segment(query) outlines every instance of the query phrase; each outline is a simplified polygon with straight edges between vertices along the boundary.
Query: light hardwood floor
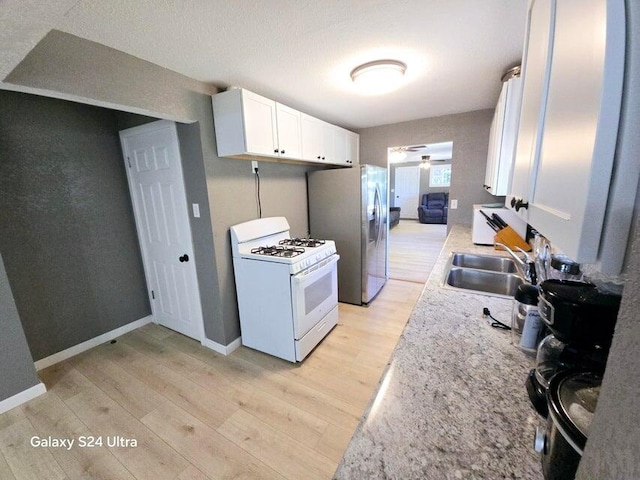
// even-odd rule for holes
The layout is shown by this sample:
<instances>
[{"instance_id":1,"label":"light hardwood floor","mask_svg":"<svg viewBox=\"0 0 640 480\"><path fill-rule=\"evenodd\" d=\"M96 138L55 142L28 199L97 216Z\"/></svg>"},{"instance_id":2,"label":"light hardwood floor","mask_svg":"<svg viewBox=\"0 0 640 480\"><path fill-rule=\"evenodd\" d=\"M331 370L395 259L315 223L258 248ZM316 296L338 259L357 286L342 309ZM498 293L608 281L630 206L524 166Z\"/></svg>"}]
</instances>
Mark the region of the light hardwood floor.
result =
<instances>
[{"instance_id":1,"label":"light hardwood floor","mask_svg":"<svg viewBox=\"0 0 640 480\"><path fill-rule=\"evenodd\" d=\"M369 308L340 304L340 323L303 363L295 365L243 347L227 357L216 354L192 340L157 325L149 325L119 338L115 344L105 344L40 372L48 393L0 416L0 480L99 479L150 480L253 479L330 479L376 386L422 288L421 284L390 280ZM79 437L92 436L136 438L137 448L115 447L78 448ZM72 449L30 447L29 438L35 436L77 439Z\"/></svg>"},{"instance_id":2,"label":"light hardwood floor","mask_svg":"<svg viewBox=\"0 0 640 480\"><path fill-rule=\"evenodd\" d=\"M446 238L446 225L432 224L421 224L416 220L402 219L397 226L389 231L389 270L390 278L412 282L425 283L438 257Z\"/></svg>"}]
</instances>

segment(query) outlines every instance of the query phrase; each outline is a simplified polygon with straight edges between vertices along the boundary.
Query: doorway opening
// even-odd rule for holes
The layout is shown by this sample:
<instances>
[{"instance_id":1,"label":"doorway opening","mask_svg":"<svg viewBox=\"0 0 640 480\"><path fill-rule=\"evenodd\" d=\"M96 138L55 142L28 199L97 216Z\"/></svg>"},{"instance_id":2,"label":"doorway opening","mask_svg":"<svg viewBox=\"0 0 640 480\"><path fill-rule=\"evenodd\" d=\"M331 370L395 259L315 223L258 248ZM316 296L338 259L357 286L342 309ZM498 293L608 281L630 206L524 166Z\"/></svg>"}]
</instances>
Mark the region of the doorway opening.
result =
<instances>
[{"instance_id":1,"label":"doorway opening","mask_svg":"<svg viewBox=\"0 0 640 480\"><path fill-rule=\"evenodd\" d=\"M453 141L437 143L388 147L389 197L389 277L393 279L425 283L446 238L449 206L449 190L451 179Z\"/></svg>"}]
</instances>

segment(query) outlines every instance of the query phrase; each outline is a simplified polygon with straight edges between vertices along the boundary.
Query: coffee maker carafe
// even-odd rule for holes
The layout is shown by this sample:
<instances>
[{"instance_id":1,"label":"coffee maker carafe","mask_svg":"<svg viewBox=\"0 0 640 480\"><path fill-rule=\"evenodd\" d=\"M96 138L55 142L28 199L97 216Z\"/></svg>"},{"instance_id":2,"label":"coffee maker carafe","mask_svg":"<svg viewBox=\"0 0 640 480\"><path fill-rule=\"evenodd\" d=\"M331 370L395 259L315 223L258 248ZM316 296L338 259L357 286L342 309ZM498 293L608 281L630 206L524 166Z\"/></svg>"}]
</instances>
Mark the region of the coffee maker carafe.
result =
<instances>
[{"instance_id":1,"label":"coffee maker carafe","mask_svg":"<svg viewBox=\"0 0 640 480\"><path fill-rule=\"evenodd\" d=\"M540 342L536 356L536 367L530 371L526 384L528 395L533 405L540 414L547 417L546 393L551 377L562 371L570 370L603 373L611 343L621 299L620 295L603 292L591 283L561 280L545 280L540 285L539 310L541 318L551 333Z\"/></svg>"}]
</instances>

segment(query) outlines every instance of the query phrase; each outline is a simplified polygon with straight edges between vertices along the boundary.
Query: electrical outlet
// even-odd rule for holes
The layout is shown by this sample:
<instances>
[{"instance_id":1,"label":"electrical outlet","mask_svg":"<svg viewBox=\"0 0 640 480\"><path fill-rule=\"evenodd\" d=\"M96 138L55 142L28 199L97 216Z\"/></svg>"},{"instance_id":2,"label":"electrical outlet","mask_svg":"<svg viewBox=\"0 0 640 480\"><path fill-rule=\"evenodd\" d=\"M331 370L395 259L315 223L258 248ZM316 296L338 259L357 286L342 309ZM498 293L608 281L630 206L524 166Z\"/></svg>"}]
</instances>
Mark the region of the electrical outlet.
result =
<instances>
[{"instance_id":1,"label":"electrical outlet","mask_svg":"<svg viewBox=\"0 0 640 480\"><path fill-rule=\"evenodd\" d=\"M458 200L456 199L452 199L450 203L450 208L453 210L458 208Z\"/></svg>"},{"instance_id":2,"label":"electrical outlet","mask_svg":"<svg viewBox=\"0 0 640 480\"><path fill-rule=\"evenodd\" d=\"M251 172L255 174L258 169L258 162L256 161L251 161Z\"/></svg>"}]
</instances>

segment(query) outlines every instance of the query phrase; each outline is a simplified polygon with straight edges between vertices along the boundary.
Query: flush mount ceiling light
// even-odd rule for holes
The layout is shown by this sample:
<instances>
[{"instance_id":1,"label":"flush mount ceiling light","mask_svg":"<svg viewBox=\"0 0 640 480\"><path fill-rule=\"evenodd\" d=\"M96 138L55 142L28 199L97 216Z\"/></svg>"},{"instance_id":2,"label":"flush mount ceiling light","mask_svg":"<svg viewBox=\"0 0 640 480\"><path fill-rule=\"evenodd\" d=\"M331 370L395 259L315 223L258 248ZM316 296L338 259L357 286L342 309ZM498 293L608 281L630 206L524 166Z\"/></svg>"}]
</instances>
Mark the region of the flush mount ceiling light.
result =
<instances>
[{"instance_id":1,"label":"flush mount ceiling light","mask_svg":"<svg viewBox=\"0 0 640 480\"><path fill-rule=\"evenodd\" d=\"M387 93L396 89L400 86L407 67L405 63L395 60L386 59L374 61L363 64L352 70L350 75L354 83L358 88L361 93L369 95L377 95Z\"/></svg>"}]
</instances>

